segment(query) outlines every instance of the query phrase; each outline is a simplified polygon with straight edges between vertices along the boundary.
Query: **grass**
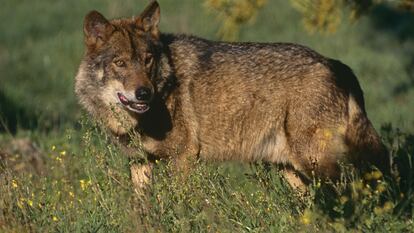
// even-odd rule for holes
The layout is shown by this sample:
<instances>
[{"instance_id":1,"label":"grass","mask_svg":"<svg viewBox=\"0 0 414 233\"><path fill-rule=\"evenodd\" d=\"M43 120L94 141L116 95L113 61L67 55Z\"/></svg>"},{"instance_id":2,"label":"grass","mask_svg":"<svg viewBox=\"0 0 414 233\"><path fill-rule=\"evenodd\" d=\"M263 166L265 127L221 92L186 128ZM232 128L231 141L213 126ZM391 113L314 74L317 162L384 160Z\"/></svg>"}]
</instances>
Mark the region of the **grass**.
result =
<instances>
[{"instance_id":1,"label":"grass","mask_svg":"<svg viewBox=\"0 0 414 233\"><path fill-rule=\"evenodd\" d=\"M393 155L395 178L385 180L377 173L369 173L360 178L347 173L350 177L333 186L326 186L315 180L309 196L301 197L286 184L276 169L265 164L213 163L198 161L185 183L171 175L169 161L159 161L155 172L154 181L146 196L136 195L131 186L128 159L114 146L107 143L106 135L82 115L73 93L73 80L83 52L82 37L82 18L90 9L97 9L109 17L127 16L139 13L146 1L44 1L38 2L5 0L0 9L0 93L0 197L0 232L313 232L413 232L414 195L414 169L412 163L414 152L414 45L412 24L414 17L395 12L384 6L380 6L356 23L343 21L336 34L325 36L317 34L310 35L302 28L300 15L291 8L288 1L269 1L254 23L242 26L240 41L286 41L304 44L328 56L340 59L354 69L365 92L368 114ZM212 14L208 13L199 1L185 0L179 2L165 0L160 2L162 9L162 30L168 32L185 32L214 40L219 24ZM21 157L28 156L17 149L7 157L1 157L1 151L8 149L16 138L29 138L36 144L45 164L38 174L30 163L21 163Z\"/></svg>"},{"instance_id":2,"label":"grass","mask_svg":"<svg viewBox=\"0 0 414 233\"><path fill-rule=\"evenodd\" d=\"M388 146L393 148L395 172L399 171L398 179L384 180L379 172L368 173L361 177L353 177L351 173L347 173L350 177L333 186L326 186L317 180L310 186L310 196L302 197L292 190L279 174L277 169L260 163L251 165L235 163L221 164L198 161L185 183L177 176L171 176L171 169L167 161L158 161L153 182L145 196L136 195L131 187L128 169L130 161L113 146L107 144L105 134L89 123L80 133L67 131L64 138L55 139L44 145L45 167L42 174L13 171L6 161L1 168L0 192L3 196L0 205L0 231L35 232L215 232L294 232L302 231L343 232L351 231L372 232L412 232L414 225L412 216L414 208L413 167L410 163L414 151L413 137L384 127L384 134L389 136ZM48 138L38 138L42 141L48 141Z\"/></svg>"}]
</instances>

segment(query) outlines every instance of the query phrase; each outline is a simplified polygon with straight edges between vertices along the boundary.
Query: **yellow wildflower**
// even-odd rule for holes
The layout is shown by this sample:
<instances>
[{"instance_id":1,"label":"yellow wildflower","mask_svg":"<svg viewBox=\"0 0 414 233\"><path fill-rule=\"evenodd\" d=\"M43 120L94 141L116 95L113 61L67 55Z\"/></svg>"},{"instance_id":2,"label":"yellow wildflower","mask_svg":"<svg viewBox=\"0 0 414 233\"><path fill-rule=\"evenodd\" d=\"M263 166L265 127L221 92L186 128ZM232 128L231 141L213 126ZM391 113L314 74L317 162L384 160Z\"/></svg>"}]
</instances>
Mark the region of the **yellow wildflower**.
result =
<instances>
[{"instance_id":1,"label":"yellow wildflower","mask_svg":"<svg viewBox=\"0 0 414 233\"><path fill-rule=\"evenodd\" d=\"M386 190L386 186L383 184L379 184L376 188L376 190L380 193L384 192Z\"/></svg>"},{"instance_id":2,"label":"yellow wildflower","mask_svg":"<svg viewBox=\"0 0 414 233\"><path fill-rule=\"evenodd\" d=\"M321 181L319 180L316 184L316 188L320 188L321 186Z\"/></svg>"},{"instance_id":3,"label":"yellow wildflower","mask_svg":"<svg viewBox=\"0 0 414 233\"><path fill-rule=\"evenodd\" d=\"M381 178L382 177L382 173L381 172L377 170L378 171L374 171L370 174L372 174L372 178L377 180Z\"/></svg>"},{"instance_id":4,"label":"yellow wildflower","mask_svg":"<svg viewBox=\"0 0 414 233\"><path fill-rule=\"evenodd\" d=\"M33 201L31 200L27 200L27 204L31 207L33 207Z\"/></svg>"},{"instance_id":5,"label":"yellow wildflower","mask_svg":"<svg viewBox=\"0 0 414 233\"><path fill-rule=\"evenodd\" d=\"M312 215L311 211L307 209L307 210L304 211L304 213L301 218L301 222L306 225L310 224L311 222L311 216L312 218L311 214Z\"/></svg>"},{"instance_id":6,"label":"yellow wildflower","mask_svg":"<svg viewBox=\"0 0 414 233\"><path fill-rule=\"evenodd\" d=\"M13 179L11 183L13 188L17 188L18 186L17 181Z\"/></svg>"},{"instance_id":7,"label":"yellow wildflower","mask_svg":"<svg viewBox=\"0 0 414 233\"><path fill-rule=\"evenodd\" d=\"M80 186L83 192L84 191L91 185L91 180L85 181L87 180L81 179L80 182Z\"/></svg>"},{"instance_id":8,"label":"yellow wildflower","mask_svg":"<svg viewBox=\"0 0 414 233\"><path fill-rule=\"evenodd\" d=\"M364 175L364 179L367 180L367 181L372 179L373 177L372 178L372 173L365 173Z\"/></svg>"},{"instance_id":9,"label":"yellow wildflower","mask_svg":"<svg viewBox=\"0 0 414 233\"><path fill-rule=\"evenodd\" d=\"M59 220L56 216L53 216L52 219L55 223L56 222Z\"/></svg>"},{"instance_id":10,"label":"yellow wildflower","mask_svg":"<svg viewBox=\"0 0 414 233\"><path fill-rule=\"evenodd\" d=\"M354 189L359 190L363 189L363 182L361 181L355 181L351 184L353 184Z\"/></svg>"},{"instance_id":11,"label":"yellow wildflower","mask_svg":"<svg viewBox=\"0 0 414 233\"><path fill-rule=\"evenodd\" d=\"M86 186L84 185L86 184L85 180L81 179L80 182L80 186L82 190L85 190Z\"/></svg>"},{"instance_id":12,"label":"yellow wildflower","mask_svg":"<svg viewBox=\"0 0 414 233\"><path fill-rule=\"evenodd\" d=\"M378 215L381 215L383 213L383 209L379 207L375 207L374 209L374 213Z\"/></svg>"},{"instance_id":13,"label":"yellow wildflower","mask_svg":"<svg viewBox=\"0 0 414 233\"><path fill-rule=\"evenodd\" d=\"M22 201L24 201L24 199L20 198L20 200L17 200L17 206L21 209L23 209Z\"/></svg>"},{"instance_id":14,"label":"yellow wildflower","mask_svg":"<svg viewBox=\"0 0 414 233\"><path fill-rule=\"evenodd\" d=\"M388 201L384 204L383 209L385 209L383 210L387 212L391 210L392 210L394 205L393 204L392 202Z\"/></svg>"},{"instance_id":15,"label":"yellow wildflower","mask_svg":"<svg viewBox=\"0 0 414 233\"><path fill-rule=\"evenodd\" d=\"M344 204L349 200L347 196L341 196L340 199L340 203L343 205Z\"/></svg>"},{"instance_id":16,"label":"yellow wildflower","mask_svg":"<svg viewBox=\"0 0 414 233\"><path fill-rule=\"evenodd\" d=\"M368 196L370 196L372 194L370 189L369 188L365 188L362 190L362 194Z\"/></svg>"}]
</instances>

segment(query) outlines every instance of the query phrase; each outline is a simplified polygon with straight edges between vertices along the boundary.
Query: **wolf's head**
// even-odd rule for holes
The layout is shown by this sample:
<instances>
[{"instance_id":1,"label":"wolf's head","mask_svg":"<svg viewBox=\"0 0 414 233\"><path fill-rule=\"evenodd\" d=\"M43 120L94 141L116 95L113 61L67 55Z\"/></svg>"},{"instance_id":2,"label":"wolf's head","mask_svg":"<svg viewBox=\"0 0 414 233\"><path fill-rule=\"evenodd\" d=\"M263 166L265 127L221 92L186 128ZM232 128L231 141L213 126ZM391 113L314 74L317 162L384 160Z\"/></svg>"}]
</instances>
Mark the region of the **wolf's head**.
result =
<instances>
[{"instance_id":1,"label":"wolf's head","mask_svg":"<svg viewBox=\"0 0 414 233\"><path fill-rule=\"evenodd\" d=\"M75 91L82 106L96 118L102 120L115 134L124 134L130 129L136 126L139 115L144 114L151 108L151 102L156 91L156 81L159 75L160 45L159 39L160 35L158 28L160 13L159 5L156 1L152 1L139 17L128 19L118 19L109 21L97 11L93 11L86 15L84 22L84 29L86 52L76 77Z\"/></svg>"}]
</instances>

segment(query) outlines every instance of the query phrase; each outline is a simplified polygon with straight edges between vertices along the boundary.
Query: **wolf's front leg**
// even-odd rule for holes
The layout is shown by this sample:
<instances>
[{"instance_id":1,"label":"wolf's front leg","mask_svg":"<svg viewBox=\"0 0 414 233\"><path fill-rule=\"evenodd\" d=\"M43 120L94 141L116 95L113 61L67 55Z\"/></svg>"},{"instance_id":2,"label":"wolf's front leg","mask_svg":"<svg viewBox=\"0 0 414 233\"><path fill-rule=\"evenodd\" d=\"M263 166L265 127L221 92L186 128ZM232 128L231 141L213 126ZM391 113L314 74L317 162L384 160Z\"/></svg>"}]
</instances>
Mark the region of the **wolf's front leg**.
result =
<instances>
[{"instance_id":1,"label":"wolf's front leg","mask_svg":"<svg viewBox=\"0 0 414 233\"><path fill-rule=\"evenodd\" d=\"M298 191L301 193L305 193L307 190L307 186L300 176L299 176L297 172L296 172L292 169L288 168L284 168L282 171L283 176L293 189Z\"/></svg>"},{"instance_id":2,"label":"wolf's front leg","mask_svg":"<svg viewBox=\"0 0 414 233\"><path fill-rule=\"evenodd\" d=\"M195 143L189 143L188 145L184 146L182 151L174 157L172 163L173 167L173 173L178 176L184 179L182 180L185 181L197 161L199 157L200 149L199 145Z\"/></svg>"},{"instance_id":3,"label":"wolf's front leg","mask_svg":"<svg viewBox=\"0 0 414 233\"><path fill-rule=\"evenodd\" d=\"M144 164L132 164L130 168L131 175L131 179L133 184L134 190L138 195L143 195L146 188L150 183L152 178L153 163L148 162L150 163Z\"/></svg>"}]
</instances>

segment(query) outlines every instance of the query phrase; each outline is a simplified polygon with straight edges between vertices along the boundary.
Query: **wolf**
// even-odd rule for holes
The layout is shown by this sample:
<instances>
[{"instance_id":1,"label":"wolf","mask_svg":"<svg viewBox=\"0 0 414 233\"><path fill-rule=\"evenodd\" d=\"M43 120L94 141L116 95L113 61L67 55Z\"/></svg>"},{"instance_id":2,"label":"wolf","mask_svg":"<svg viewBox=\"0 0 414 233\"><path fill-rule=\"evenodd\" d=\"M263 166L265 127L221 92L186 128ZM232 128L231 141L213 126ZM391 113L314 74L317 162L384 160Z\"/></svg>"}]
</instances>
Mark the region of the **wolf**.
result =
<instances>
[{"instance_id":1,"label":"wolf","mask_svg":"<svg viewBox=\"0 0 414 233\"><path fill-rule=\"evenodd\" d=\"M138 17L108 20L97 11L91 11L84 19L84 41L86 50L75 79L75 91L81 105L113 135L117 143L123 145L131 154L140 149L129 145L138 143L148 156L149 163L132 165L131 174L136 186L141 186L149 181L155 159L166 159L172 161L179 171L189 169L188 161L199 159L222 161L235 160L250 162L265 161L281 168L288 182L296 188L304 185L315 176L324 179L337 180L341 173L340 163L352 164L359 169L375 166L383 171L389 170L389 158L384 146L367 116L362 90L356 77L350 68L339 61L324 56L304 46L291 43L245 43L212 41L188 35L160 33L159 29L160 7L156 1L152 1Z\"/></svg>"}]
</instances>

